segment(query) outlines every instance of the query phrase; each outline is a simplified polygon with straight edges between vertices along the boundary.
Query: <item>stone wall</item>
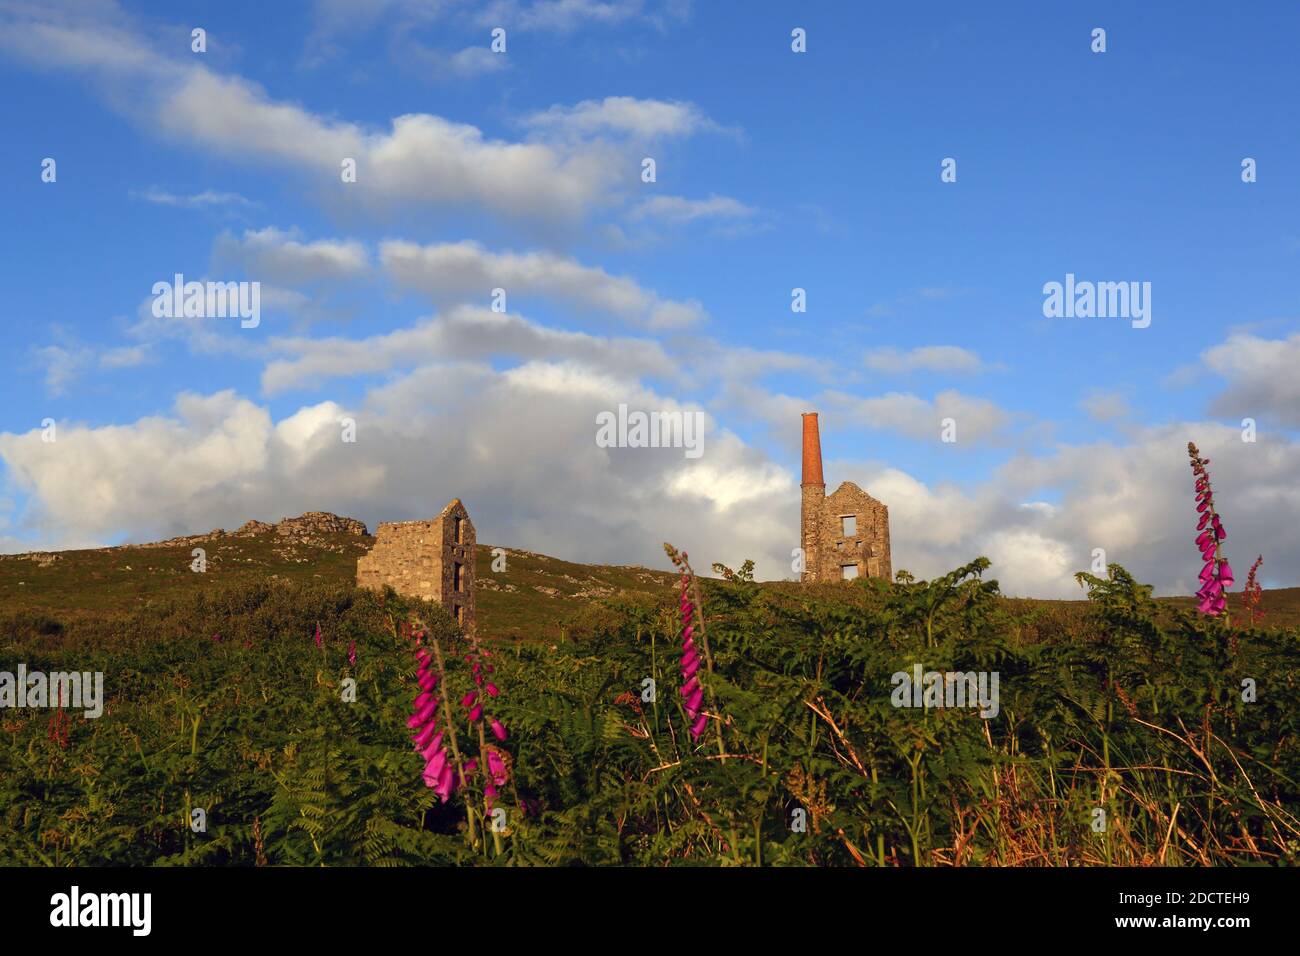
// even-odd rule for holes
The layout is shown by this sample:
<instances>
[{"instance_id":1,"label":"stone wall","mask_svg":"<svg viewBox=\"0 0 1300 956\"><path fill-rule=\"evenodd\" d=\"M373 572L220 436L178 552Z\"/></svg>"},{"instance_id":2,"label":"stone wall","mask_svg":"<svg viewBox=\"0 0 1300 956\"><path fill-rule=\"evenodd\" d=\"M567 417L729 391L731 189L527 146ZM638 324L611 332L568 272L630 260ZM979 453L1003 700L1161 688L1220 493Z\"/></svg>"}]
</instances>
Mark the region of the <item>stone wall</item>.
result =
<instances>
[{"instance_id":1,"label":"stone wall","mask_svg":"<svg viewBox=\"0 0 1300 956\"><path fill-rule=\"evenodd\" d=\"M456 498L433 520L381 523L376 530L376 544L370 552L358 560L357 585L377 590L389 585L400 595L436 602L443 605L466 633L473 633L476 621L474 582L474 564L476 544L475 530L462 503Z\"/></svg>"},{"instance_id":2,"label":"stone wall","mask_svg":"<svg viewBox=\"0 0 1300 956\"><path fill-rule=\"evenodd\" d=\"M830 496L824 496L824 486L804 486L802 511L803 545L805 552L805 571L800 580L808 581L831 581L844 579L844 566L855 566L857 576L893 580L887 507L851 482L845 482ZM846 531L843 520L846 516L852 518L852 531Z\"/></svg>"},{"instance_id":3,"label":"stone wall","mask_svg":"<svg viewBox=\"0 0 1300 956\"><path fill-rule=\"evenodd\" d=\"M868 577L892 580L892 568L887 507L851 482L843 482L830 497L826 495L822 463L819 416L817 412L802 413L801 547L804 553L804 568L800 581L831 581L844 579L846 569L852 571L851 577Z\"/></svg>"}]
</instances>

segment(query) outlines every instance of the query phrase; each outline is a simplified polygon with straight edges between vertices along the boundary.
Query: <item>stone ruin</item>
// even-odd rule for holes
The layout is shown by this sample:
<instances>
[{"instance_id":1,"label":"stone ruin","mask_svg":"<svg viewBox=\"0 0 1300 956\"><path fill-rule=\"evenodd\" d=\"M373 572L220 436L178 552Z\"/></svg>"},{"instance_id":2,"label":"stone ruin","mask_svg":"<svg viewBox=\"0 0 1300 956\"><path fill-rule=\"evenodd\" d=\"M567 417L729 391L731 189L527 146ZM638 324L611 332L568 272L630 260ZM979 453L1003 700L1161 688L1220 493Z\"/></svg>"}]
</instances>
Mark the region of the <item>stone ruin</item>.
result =
<instances>
[{"instance_id":1,"label":"stone ruin","mask_svg":"<svg viewBox=\"0 0 1300 956\"><path fill-rule=\"evenodd\" d=\"M862 576L892 580L888 508L852 482L844 482L828 497L825 492L817 412L803 413L801 544L804 554L804 569L799 580L807 582L846 580Z\"/></svg>"},{"instance_id":2,"label":"stone ruin","mask_svg":"<svg viewBox=\"0 0 1300 956\"><path fill-rule=\"evenodd\" d=\"M357 586L378 590L390 585L399 595L440 603L465 634L473 634L476 624L475 601L475 574L476 534L465 507L459 499L454 499L432 520L381 523L376 530L376 542L372 550L357 561Z\"/></svg>"}]
</instances>

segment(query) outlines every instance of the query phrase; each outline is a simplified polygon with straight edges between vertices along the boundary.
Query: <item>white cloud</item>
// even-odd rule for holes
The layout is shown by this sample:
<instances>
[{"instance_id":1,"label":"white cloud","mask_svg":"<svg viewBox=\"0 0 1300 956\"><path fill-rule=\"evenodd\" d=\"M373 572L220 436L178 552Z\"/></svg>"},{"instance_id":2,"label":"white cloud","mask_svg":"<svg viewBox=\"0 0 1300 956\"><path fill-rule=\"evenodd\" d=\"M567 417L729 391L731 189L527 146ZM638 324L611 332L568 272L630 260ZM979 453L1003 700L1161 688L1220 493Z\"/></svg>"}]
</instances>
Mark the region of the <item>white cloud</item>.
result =
<instances>
[{"instance_id":1,"label":"white cloud","mask_svg":"<svg viewBox=\"0 0 1300 956\"><path fill-rule=\"evenodd\" d=\"M905 373L919 371L952 372L979 372L985 368L978 355L964 348L950 345L933 345L919 347L904 351L893 347L882 347L869 351L864 359L865 366L873 371L887 373Z\"/></svg>"},{"instance_id":2,"label":"white cloud","mask_svg":"<svg viewBox=\"0 0 1300 956\"><path fill-rule=\"evenodd\" d=\"M327 338L276 338L269 345L271 352L290 356L270 362L263 372L262 387L269 395L304 386L318 387L332 378L368 375L451 361L485 361L493 358L571 360L633 378L645 375L676 377L675 366L657 343L642 339L608 338L551 329L509 313L496 313L489 309L460 306L443 315L405 328L363 339Z\"/></svg>"},{"instance_id":3,"label":"white cloud","mask_svg":"<svg viewBox=\"0 0 1300 956\"><path fill-rule=\"evenodd\" d=\"M257 158L288 165L338 187L341 201L354 193L389 204L416 202L448 207L477 206L502 216L570 221L586 214L605 201L614 179L607 149L592 144L563 149L540 143L514 143L488 138L475 127L427 114L408 114L394 118L387 132L370 131L352 123L323 119L297 106L274 101L252 83L237 77L221 77L203 69L189 69L158 106L157 119L165 132L198 148L221 153L238 160ZM339 182L342 160L356 160L357 182L349 184Z\"/></svg>"},{"instance_id":4,"label":"white cloud","mask_svg":"<svg viewBox=\"0 0 1300 956\"><path fill-rule=\"evenodd\" d=\"M64 344L41 346L32 350L32 354L38 365L44 368L44 384L49 395L57 397L66 394L70 385L92 368L108 370L137 367L153 360L152 349L147 345L106 347L81 344L60 331L58 335Z\"/></svg>"},{"instance_id":5,"label":"white cloud","mask_svg":"<svg viewBox=\"0 0 1300 956\"><path fill-rule=\"evenodd\" d=\"M1215 414L1247 416L1293 428L1300 427L1300 373L1300 333L1295 333L1284 339L1266 339L1251 335L1232 335L1224 342L1205 351L1201 356L1204 364L1228 382L1225 390L1214 400L1211 409Z\"/></svg>"},{"instance_id":6,"label":"white cloud","mask_svg":"<svg viewBox=\"0 0 1300 956\"><path fill-rule=\"evenodd\" d=\"M960 448L965 444L1000 435L1011 425L1012 415L991 401L962 394L954 390L946 390L939 393L930 401L910 393L890 392L880 396L862 397L839 392L829 392L825 399L853 420L870 427L889 430L917 439L940 441L943 419L950 418L956 422L956 446Z\"/></svg>"},{"instance_id":7,"label":"white cloud","mask_svg":"<svg viewBox=\"0 0 1300 956\"><path fill-rule=\"evenodd\" d=\"M337 204L355 203L372 212L418 203L450 208L478 208L503 218L530 220L553 226L573 223L613 201L622 158L611 144L570 138L560 142L514 142L491 138L476 127L424 113L395 116L386 130L319 115L299 105L274 99L259 86L239 76L218 74L204 66L157 52L141 39L141 33L116 25L116 5L102 4L94 9L23 7L0 9L0 49L43 69L58 68L89 71L113 107L135 118L147 129L205 154L284 166L313 180ZM357 182L342 184L339 171L344 158L357 161ZM609 122L628 123L642 101L632 101ZM471 63L478 54L466 54L461 63Z\"/></svg>"},{"instance_id":8,"label":"white cloud","mask_svg":"<svg viewBox=\"0 0 1300 956\"><path fill-rule=\"evenodd\" d=\"M47 392L54 397L65 393L68 385L82 373L92 357L92 351L84 347L71 347L60 345L51 345L34 348L33 354L38 364L45 368L44 382Z\"/></svg>"},{"instance_id":9,"label":"white cloud","mask_svg":"<svg viewBox=\"0 0 1300 956\"><path fill-rule=\"evenodd\" d=\"M689 199L684 197L665 195L648 198L632 209L628 217L635 222L652 220L671 225L681 225L701 220L746 220L756 216L757 210L732 198L714 194L705 199Z\"/></svg>"},{"instance_id":10,"label":"white cloud","mask_svg":"<svg viewBox=\"0 0 1300 956\"><path fill-rule=\"evenodd\" d=\"M321 509L350 514L369 522L427 516L458 495L468 503L483 540L581 561L662 564L659 546L666 539L693 552L700 567L754 557L763 578L789 577L789 550L797 544L798 490L794 473L741 441L710 417L702 459L686 460L679 449L607 449L595 445L595 415L619 405L659 410L696 409L605 368L572 360L535 359L503 372L473 361L421 365L368 391L354 409L329 401L307 405L275 422L267 409L231 392L180 396L173 413L95 429L62 421L57 444L42 443L39 431L0 435L0 455L14 484L29 496L28 512L6 527L36 531L39 541L100 540L128 531L139 540ZM1235 429L1210 424L1185 424L1141 431L1128 443L1063 446L1041 457L1018 456L981 483L927 485L897 467L828 459L827 481L853 480L890 506L894 567L932 578L984 553L995 562L991 573L1011 595L1080 597L1073 573L1090 567L1094 547L1164 593L1189 593L1196 587L1195 512L1185 446L1191 436L1212 459L1212 476L1229 536L1224 545L1241 573L1262 552L1272 579L1292 584L1300 572L1300 544L1288 518L1300 512L1300 445L1279 440L1242 444ZM340 442L338 419L347 413L358 421L358 443Z\"/></svg>"},{"instance_id":11,"label":"white cloud","mask_svg":"<svg viewBox=\"0 0 1300 956\"><path fill-rule=\"evenodd\" d=\"M585 27L606 27L632 22L643 22L664 31L671 22L686 20L691 14L692 0L530 0L492 0L482 10L477 20L484 25L502 24L527 31L551 32L564 35Z\"/></svg>"},{"instance_id":12,"label":"white cloud","mask_svg":"<svg viewBox=\"0 0 1300 956\"><path fill-rule=\"evenodd\" d=\"M0 436L0 453L15 483L32 497L27 522L51 538L71 530L106 539L128 529L137 540L319 508L352 514L370 523L431 515L453 496L466 500L483 540L589 561L661 563L664 539L691 547L705 568L711 560L735 561L775 545L788 554L788 523L777 501L793 492L789 478L732 437L708 435L702 460L687 460L680 449L606 449L595 444L596 414L624 401L652 409L684 407L653 392L571 364L536 362L504 374L476 364L420 368L375 390L351 414L358 422L356 444L339 441L338 404L311 405L275 423L267 410L229 392L180 398L173 414L100 429L61 424L57 445L42 444L38 432ZM754 510L739 520L738 504Z\"/></svg>"},{"instance_id":13,"label":"white cloud","mask_svg":"<svg viewBox=\"0 0 1300 956\"><path fill-rule=\"evenodd\" d=\"M411 37L405 35L396 46L396 58L408 69L431 81L474 78L504 71L511 65L508 56L493 52L487 45L471 46L452 52L420 43Z\"/></svg>"},{"instance_id":14,"label":"white cloud","mask_svg":"<svg viewBox=\"0 0 1300 956\"><path fill-rule=\"evenodd\" d=\"M1101 389L1093 389L1079 403L1079 407L1083 409L1092 419L1103 422L1126 417L1130 411L1126 395L1120 392Z\"/></svg>"},{"instance_id":15,"label":"white cloud","mask_svg":"<svg viewBox=\"0 0 1300 956\"><path fill-rule=\"evenodd\" d=\"M388 275L401 286L422 292L439 304L469 299L487 302L494 287L506 289L508 303L515 297L540 296L582 309L599 311L655 329L679 328L698 323L706 316L699 303L665 300L626 277L612 276L602 269L581 265L573 259L545 252L490 252L470 241L423 246L403 241L388 241L380 247L380 263Z\"/></svg>"},{"instance_id":16,"label":"white cloud","mask_svg":"<svg viewBox=\"0 0 1300 956\"><path fill-rule=\"evenodd\" d=\"M665 101L624 96L610 96L600 100L586 100L571 106L555 105L545 111L534 113L523 120L524 126L540 133L585 139L610 133L640 141L688 135L698 131L718 129L717 125L707 118L694 104L678 101Z\"/></svg>"},{"instance_id":17,"label":"white cloud","mask_svg":"<svg viewBox=\"0 0 1300 956\"><path fill-rule=\"evenodd\" d=\"M225 207L251 208L257 204L237 193L207 190L187 195L176 194L154 186L143 190L130 192L132 196L156 204L189 209L199 209Z\"/></svg>"},{"instance_id":18,"label":"white cloud","mask_svg":"<svg viewBox=\"0 0 1300 956\"><path fill-rule=\"evenodd\" d=\"M297 230L285 231L270 227L259 230L246 230L241 238L223 232L214 243L214 256L218 262L238 264L254 279L287 285L298 285L327 280L341 280L355 278L364 274L368 267L368 257L365 247L356 240L320 240L308 242L300 241Z\"/></svg>"},{"instance_id":19,"label":"white cloud","mask_svg":"<svg viewBox=\"0 0 1300 956\"><path fill-rule=\"evenodd\" d=\"M136 345L132 346L120 346L108 348L102 352L99 358L100 367L105 369L134 368L148 363L153 360L152 350L146 345Z\"/></svg>"}]
</instances>

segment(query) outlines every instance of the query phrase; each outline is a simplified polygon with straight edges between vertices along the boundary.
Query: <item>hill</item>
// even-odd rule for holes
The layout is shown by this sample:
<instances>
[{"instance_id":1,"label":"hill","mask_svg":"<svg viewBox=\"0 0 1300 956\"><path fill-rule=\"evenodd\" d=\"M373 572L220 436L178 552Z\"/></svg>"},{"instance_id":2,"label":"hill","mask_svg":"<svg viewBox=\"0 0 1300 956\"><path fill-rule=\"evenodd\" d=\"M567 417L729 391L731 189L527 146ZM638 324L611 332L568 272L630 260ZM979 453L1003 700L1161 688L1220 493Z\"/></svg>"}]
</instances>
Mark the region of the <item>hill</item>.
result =
<instances>
[{"instance_id":1,"label":"hill","mask_svg":"<svg viewBox=\"0 0 1300 956\"><path fill-rule=\"evenodd\" d=\"M251 521L232 533L221 529L160 542L94 549L0 555L0 606L12 611L31 610L67 620L128 612L188 597L198 591L242 586L257 581L349 585L355 582L357 559L375 544L362 523L319 512L271 524ZM662 601L674 577L671 573L638 567L583 565L521 550L505 549L505 570L493 571L493 544L479 544L476 561L480 628L484 636L559 640L592 600L607 599L636 603ZM202 573L192 570L194 548L203 548L206 568Z\"/></svg>"},{"instance_id":2,"label":"hill","mask_svg":"<svg viewBox=\"0 0 1300 956\"><path fill-rule=\"evenodd\" d=\"M263 580L334 585L354 583L357 559L375 544L362 522L318 511L272 524L252 520L233 532L218 530L159 542L97 549L0 555L0 605L8 609L37 611L65 619L126 612L186 597L200 590L242 585ZM585 565L523 550L505 549L505 570L493 571L493 544L478 545L476 564L480 629L484 637L562 640L574 627L582 628L594 605L608 601L654 606L665 601L675 575L636 566ZM1300 587L1264 592L1265 624L1286 628L1300 627ZM1070 617L1083 611L1087 601L1005 599L1016 609L1038 608L1045 615ZM204 548L207 568L202 574L191 570L193 548ZM1163 605L1191 608L1191 597L1159 598ZM792 585L774 581L766 586L782 592ZM1237 611L1238 594L1229 608Z\"/></svg>"}]
</instances>

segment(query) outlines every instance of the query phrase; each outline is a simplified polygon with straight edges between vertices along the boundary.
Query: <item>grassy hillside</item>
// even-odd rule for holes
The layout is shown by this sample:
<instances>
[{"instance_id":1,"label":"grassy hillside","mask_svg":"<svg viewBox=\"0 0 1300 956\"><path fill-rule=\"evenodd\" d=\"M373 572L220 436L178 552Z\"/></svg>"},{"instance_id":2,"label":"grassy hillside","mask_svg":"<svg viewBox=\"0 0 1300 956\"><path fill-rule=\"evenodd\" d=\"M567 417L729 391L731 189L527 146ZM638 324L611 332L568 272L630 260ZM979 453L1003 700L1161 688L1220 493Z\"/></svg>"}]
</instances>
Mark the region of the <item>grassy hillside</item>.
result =
<instances>
[{"instance_id":1,"label":"grassy hillside","mask_svg":"<svg viewBox=\"0 0 1300 956\"><path fill-rule=\"evenodd\" d=\"M42 612L67 621L144 608L209 590L264 581L350 585L355 581L356 559L373 547L374 537L345 534L323 534L306 541L269 533L248 537L224 536L196 544L81 550L29 555L0 555L0 607ZM530 552L507 549L505 570L493 572L492 544L480 544L477 556L478 603L481 635L490 638L501 637L561 641L575 629L590 630L604 603L660 604L674 577L671 573L636 567L579 564ZM1300 629L1300 587L1266 591L1263 599L1266 625ZM1050 601L1006 599L1013 609L1036 610L1040 617L1067 620L1084 612L1086 601ZM207 550L207 571L201 574L189 570L195 545ZM1167 598L1159 602L1174 607L1193 607L1193 598ZM792 583L766 584L776 592L799 593ZM1237 612L1240 595L1231 596L1230 611ZM844 587L833 583L830 594Z\"/></svg>"},{"instance_id":2,"label":"grassy hillside","mask_svg":"<svg viewBox=\"0 0 1300 956\"><path fill-rule=\"evenodd\" d=\"M197 593L267 581L301 584L350 585L355 581L357 558L373 547L374 537L344 534L322 534L308 541L285 538L272 532L248 537L225 536L196 543L67 551L41 554L0 556L0 608L41 612L66 621L122 613L184 599ZM599 599L645 602L661 598L673 575L635 567L581 565L524 551L507 550L505 571L493 572L492 544L481 544L477 553L478 599L481 633L486 637L561 640L571 622L582 619L587 605ZM191 570L193 547L205 548L208 569L201 574Z\"/></svg>"}]
</instances>

